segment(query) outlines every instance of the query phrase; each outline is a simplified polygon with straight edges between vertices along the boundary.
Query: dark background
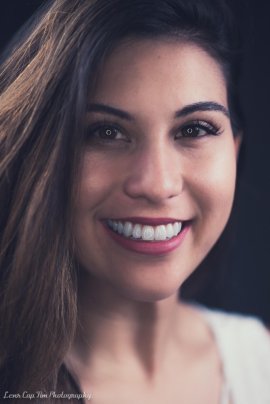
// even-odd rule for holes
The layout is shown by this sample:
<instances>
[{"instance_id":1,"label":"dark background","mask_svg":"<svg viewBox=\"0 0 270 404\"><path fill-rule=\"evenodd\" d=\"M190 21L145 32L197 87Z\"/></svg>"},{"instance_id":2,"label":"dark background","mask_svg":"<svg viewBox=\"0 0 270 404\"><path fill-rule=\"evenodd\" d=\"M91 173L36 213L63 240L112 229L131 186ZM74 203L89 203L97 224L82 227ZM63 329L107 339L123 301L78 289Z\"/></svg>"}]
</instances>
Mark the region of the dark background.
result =
<instances>
[{"instance_id":1,"label":"dark background","mask_svg":"<svg viewBox=\"0 0 270 404\"><path fill-rule=\"evenodd\" d=\"M244 159L241 163L243 171L239 186L239 208L237 212L237 224L234 235L237 241L233 250L228 259L228 275L219 294L208 300L208 304L234 311L258 315L270 324L270 99L270 2L261 0L234 0L237 10L238 22L243 32L244 44L244 58L243 69L240 83L240 91L245 120L245 137L246 149ZM28 18L42 2L41 0L0 0L0 51L16 31Z\"/></svg>"}]
</instances>

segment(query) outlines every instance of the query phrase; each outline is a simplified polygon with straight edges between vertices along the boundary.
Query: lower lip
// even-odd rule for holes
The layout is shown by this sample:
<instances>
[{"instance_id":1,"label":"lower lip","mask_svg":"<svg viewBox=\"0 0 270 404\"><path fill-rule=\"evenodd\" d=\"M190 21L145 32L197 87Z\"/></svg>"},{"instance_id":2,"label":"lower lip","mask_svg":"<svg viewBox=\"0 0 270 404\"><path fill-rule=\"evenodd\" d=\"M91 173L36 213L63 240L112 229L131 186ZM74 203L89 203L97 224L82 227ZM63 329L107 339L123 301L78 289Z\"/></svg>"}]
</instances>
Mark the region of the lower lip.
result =
<instances>
[{"instance_id":1,"label":"lower lip","mask_svg":"<svg viewBox=\"0 0 270 404\"><path fill-rule=\"evenodd\" d=\"M126 238L116 233L112 230L105 224L104 225L106 230L110 237L122 247L128 250L139 253L143 254L152 255L161 255L169 253L179 247L182 243L185 237L191 226L190 224L186 224L183 230L176 236L171 239L162 241L152 241L135 240Z\"/></svg>"}]
</instances>

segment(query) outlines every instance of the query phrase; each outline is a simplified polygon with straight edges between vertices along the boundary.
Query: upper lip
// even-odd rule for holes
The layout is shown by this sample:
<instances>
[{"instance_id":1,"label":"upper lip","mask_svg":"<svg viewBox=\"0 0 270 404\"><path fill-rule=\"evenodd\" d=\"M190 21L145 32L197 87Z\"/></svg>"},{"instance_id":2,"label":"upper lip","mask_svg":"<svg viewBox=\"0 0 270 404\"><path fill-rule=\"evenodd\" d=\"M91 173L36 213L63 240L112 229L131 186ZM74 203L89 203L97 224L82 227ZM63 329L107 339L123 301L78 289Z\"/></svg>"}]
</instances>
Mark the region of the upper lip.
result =
<instances>
[{"instance_id":1,"label":"upper lip","mask_svg":"<svg viewBox=\"0 0 270 404\"><path fill-rule=\"evenodd\" d=\"M182 220L177 218L162 218L144 217L126 217L122 218L109 218L106 220L110 220L124 222L128 222L149 225L159 225L172 223L177 222L183 222L186 220Z\"/></svg>"}]
</instances>

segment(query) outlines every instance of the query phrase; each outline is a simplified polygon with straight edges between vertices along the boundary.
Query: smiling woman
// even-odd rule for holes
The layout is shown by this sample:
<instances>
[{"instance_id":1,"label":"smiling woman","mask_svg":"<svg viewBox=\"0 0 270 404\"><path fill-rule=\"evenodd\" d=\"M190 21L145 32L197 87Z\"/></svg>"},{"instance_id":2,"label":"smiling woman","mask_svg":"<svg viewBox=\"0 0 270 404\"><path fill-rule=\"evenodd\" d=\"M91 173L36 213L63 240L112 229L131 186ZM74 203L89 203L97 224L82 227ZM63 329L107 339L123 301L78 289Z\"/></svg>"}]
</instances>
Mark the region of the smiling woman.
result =
<instances>
[{"instance_id":1,"label":"smiling woman","mask_svg":"<svg viewBox=\"0 0 270 404\"><path fill-rule=\"evenodd\" d=\"M227 92L222 72L217 62L198 46L177 41L143 39L119 45L107 59L90 96L91 111L86 118L88 127L79 183L79 191L74 213L75 236L81 264L99 278L103 275L108 282L126 291L127 296L144 301L167 298L173 294L205 256L223 230L228 219L232 206L236 175L236 160L240 136L233 136L227 103Z\"/></svg>"},{"instance_id":2,"label":"smiling woman","mask_svg":"<svg viewBox=\"0 0 270 404\"><path fill-rule=\"evenodd\" d=\"M264 404L269 403L270 343L266 330L258 320L209 310L178 298L178 291L213 248L225 229L232 211L237 177L237 162L242 136L236 89L238 47L230 9L224 0L133 0L128 2L121 0L55 0L47 3L15 39L3 57L1 73L1 155L0 170L1 202L0 309L2 325L0 332L0 376L2 395L11 394L19 400L25 390L37 404L41 397L51 403L63 398L74 402L91 399L95 403L139 403Z\"/></svg>"}]
</instances>

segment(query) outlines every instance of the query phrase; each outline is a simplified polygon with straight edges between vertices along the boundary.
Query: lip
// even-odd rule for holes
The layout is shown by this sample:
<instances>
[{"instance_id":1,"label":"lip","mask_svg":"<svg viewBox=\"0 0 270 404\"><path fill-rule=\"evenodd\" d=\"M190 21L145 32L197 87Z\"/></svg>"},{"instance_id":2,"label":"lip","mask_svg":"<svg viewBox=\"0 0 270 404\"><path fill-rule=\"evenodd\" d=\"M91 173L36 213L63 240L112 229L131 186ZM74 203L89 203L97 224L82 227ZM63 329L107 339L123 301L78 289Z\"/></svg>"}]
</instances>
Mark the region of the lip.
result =
<instances>
[{"instance_id":1,"label":"lip","mask_svg":"<svg viewBox=\"0 0 270 404\"><path fill-rule=\"evenodd\" d=\"M156 241L151 242L142 240L135 240L126 238L115 232L106 225L106 222L103 222L104 229L111 239L115 242L121 247L127 250L141 254L151 255L154 256L161 255L165 255L171 252L180 247L186 236L191 226L191 221L185 221L183 230L176 236L168 240ZM144 222L141 221L142 218L136 218L132 218L118 219L112 219L110 220L128 221L143 224L150 224L150 222L146 217ZM162 218L155 219L151 218L151 224L157 223L158 224L164 224L171 223L177 221L181 221L174 219L160 219Z\"/></svg>"},{"instance_id":2,"label":"lip","mask_svg":"<svg viewBox=\"0 0 270 404\"><path fill-rule=\"evenodd\" d=\"M147 225L151 225L155 226L177 222L185 222L188 220L184 220L177 218L161 218L143 217L126 217L122 218L108 218L114 221L127 222L135 223Z\"/></svg>"}]
</instances>

